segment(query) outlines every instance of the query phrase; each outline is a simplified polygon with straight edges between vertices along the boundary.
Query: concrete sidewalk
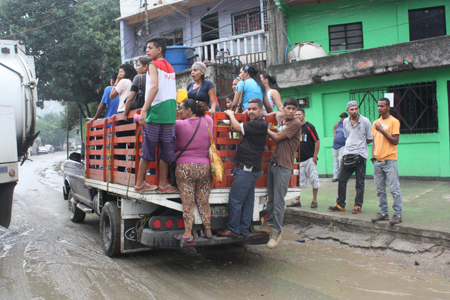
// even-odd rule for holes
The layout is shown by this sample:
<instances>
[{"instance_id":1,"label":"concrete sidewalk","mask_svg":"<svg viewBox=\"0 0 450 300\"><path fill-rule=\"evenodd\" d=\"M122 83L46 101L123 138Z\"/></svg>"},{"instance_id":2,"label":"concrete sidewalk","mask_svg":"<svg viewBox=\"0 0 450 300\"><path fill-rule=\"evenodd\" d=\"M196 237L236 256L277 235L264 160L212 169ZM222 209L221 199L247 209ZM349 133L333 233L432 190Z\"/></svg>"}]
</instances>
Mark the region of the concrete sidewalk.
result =
<instances>
[{"instance_id":1,"label":"concrete sidewalk","mask_svg":"<svg viewBox=\"0 0 450 300\"><path fill-rule=\"evenodd\" d=\"M401 238L412 241L430 242L440 245L450 245L450 182L433 181L401 180L400 184L403 198L403 222L397 225L391 226L386 220L372 224L371 220L379 212L378 203L373 179L366 179L365 186L364 202L361 214L352 214L355 194L355 179L350 179L347 188L347 202L346 211L340 212L332 212L328 210L328 206L334 205L338 186L337 182L331 182L331 178L320 178L321 187L318 194L318 208L311 209L310 205L312 198L312 190L309 184L307 189L302 190L301 200L302 208L287 208L285 214L285 224L298 224L303 226L316 225L334 226L347 231L366 233L386 233ZM389 217L393 217L392 202L392 197L388 188ZM292 203L289 199L286 204Z\"/></svg>"}]
</instances>

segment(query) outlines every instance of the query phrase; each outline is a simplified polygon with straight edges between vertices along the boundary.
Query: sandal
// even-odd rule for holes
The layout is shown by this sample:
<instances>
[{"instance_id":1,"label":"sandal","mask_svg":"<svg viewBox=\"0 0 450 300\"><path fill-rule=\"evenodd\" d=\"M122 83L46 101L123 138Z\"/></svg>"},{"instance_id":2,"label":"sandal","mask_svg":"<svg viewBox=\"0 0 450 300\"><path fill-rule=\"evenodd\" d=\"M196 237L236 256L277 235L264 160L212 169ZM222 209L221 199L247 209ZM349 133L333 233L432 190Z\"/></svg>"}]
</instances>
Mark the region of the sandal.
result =
<instances>
[{"instance_id":1,"label":"sandal","mask_svg":"<svg viewBox=\"0 0 450 300\"><path fill-rule=\"evenodd\" d=\"M177 234L179 235L175 235L174 238L178 240L182 240L188 242L189 242L193 241L194 237L192 235L187 237L183 236L183 234Z\"/></svg>"},{"instance_id":2,"label":"sandal","mask_svg":"<svg viewBox=\"0 0 450 300\"><path fill-rule=\"evenodd\" d=\"M310 207L313 208L317 208L318 207L318 203L313 201L313 203L312 201Z\"/></svg>"},{"instance_id":3,"label":"sandal","mask_svg":"<svg viewBox=\"0 0 450 300\"><path fill-rule=\"evenodd\" d=\"M208 239L212 239L213 237L211 230L210 233L208 233L204 232L206 238Z\"/></svg>"}]
</instances>

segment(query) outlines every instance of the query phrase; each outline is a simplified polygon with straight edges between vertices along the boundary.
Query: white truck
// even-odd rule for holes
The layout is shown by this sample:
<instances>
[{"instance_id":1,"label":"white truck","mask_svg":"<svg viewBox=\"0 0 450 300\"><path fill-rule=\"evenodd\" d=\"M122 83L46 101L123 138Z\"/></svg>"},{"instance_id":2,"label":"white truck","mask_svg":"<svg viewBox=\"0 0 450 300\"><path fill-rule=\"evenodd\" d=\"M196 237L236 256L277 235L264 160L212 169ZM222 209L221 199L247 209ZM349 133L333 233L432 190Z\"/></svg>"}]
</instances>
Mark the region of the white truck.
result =
<instances>
[{"instance_id":1,"label":"white truck","mask_svg":"<svg viewBox=\"0 0 450 300\"><path fill-rule=\"evenodd\" d=\"M221 184L213 184L209 199L211 210L211 227L213 234L213 239L204 238L202 220L196 207L193 230L194 240L190 242L176 240L173 236L184 232L183 210L179 194L159 194L155 191L142 194L134 192L135 178L134 170L139 168L139 155L142 145L142 134L135 135L139 130L139 124L118 125L116 121L123 120L120 114L102 120L98 120L87 126L85 156L74 151L64 165L64 183L63 187L64 199L68 200L69 218L76 223L83 222L87 213L94 213L100 216L100 236L102 248L107 256L115 256L121 254L158 248L203 247L235 243L244 244L266 244L269 238L267 234L255 232L252 227L249 235L234 237L223 237L215 235L217 230L225 228L229 219L228 196L233 179L231 172L235 165L231 157L235 156L235 150L228 150L228 146L238 144L240 139L230 138L231 127L222 121L229 118L222 112L216 112L213 117L214 125L212 133L224 164L225 174ZM263 173L256 182L254 208L252 225L261 224L262 218L267 218L266 205L268 164L274 144L273 140L267 140L268 151L264 151L262 167ZM149 172L145 177L146 182L153 184L159 182L159 165L158 160L149 164ZM293 198L301 192L298 186L298 172L293 172L286 199ZM236 114L237 119L244 122L249 121L247 115ZM269 123L276 123L274 115L266 118ZM128 117L132 119L137 111L131 111ZM118 133L132 130L133 134L118 134ZM119 147L126 143L129 147ZM298 164L293 168L298 171Z\"/></svg>"},{"instance_id":2,"label":"white truck","mask_svg":"<svg viewBox=\"0 0 450 300\"><path fill-rule=\"evenodd\" d=\"M34 66L34 58L25 54L25 46L23 41L0 40L0 123L2 127L2 133L0 139L0 225L6 227L10 226L13 195L14 189L17 183L18 179L19 160L25 156L28 149L32 144L37 135L35 132L37 92L36 87L37 83Z\"/></svg>"}]
</instances>

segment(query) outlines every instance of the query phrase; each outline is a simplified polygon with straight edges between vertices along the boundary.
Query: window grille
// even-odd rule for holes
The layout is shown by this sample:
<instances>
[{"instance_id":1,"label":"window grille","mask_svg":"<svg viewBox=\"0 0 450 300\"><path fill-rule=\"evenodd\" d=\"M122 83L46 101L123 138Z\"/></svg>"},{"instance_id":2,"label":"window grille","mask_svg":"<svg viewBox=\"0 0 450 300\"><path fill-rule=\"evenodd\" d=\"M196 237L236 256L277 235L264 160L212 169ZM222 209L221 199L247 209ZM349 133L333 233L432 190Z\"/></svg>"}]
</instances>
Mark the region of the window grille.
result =
<instances>
[{"instance_id":1,"label":"window grille","mask_svg":"<svg viewBox=\"0 0 450 300\"><path fill-rule=\"evenodd\" d=\"M183 30L182 28L171 31L162 33L161 32L160 36L166 39L167 46L182 45L183 45Z\"/></svg>"},{"instance_id":2,"label":"window grille","mask_svg":"<svg viewBox=\"0 0 450 300\"><path fill-rule=\"evenodd\" d=\"M439 36L446 35L445 6L440 6L442 7L437 7L418 9L408 11L410 40L411 41L427 38Z\"/></svg>"},{"instance_id":3,"label":"window grille","mask_svg":"<svg viewBox=\"0 0 450 300\"><path fill-rule=\"evenodd\" d=\"M357 49L363 49L363 39L362 24L360 21L359 23L355 23L336 25L329 26L329 47L330 51L335 51Z\"/></svg>"},{"instance_id":4,"label":"window grille","mask_svg":"<svg viewBox=\"0 0 450 300\"><path fill-rule=\"evenodd\" d=\"M260 7L256 7L251 9L245 10L231 15L232 19L233 27L233 35L237 35L259 30L261 30L261 14Z\"/></svg>"},{"instance_id":5,"label":"window grille","mask_svg":"<svg viewBox=\"0 0 450 300\"><path fill-rule=\"evenodd\" d=\"M403 134L408 134L429 133L438 132L438 117L436 91L436 82L426 82L424 83L414 83L402 85L382 87L366 88L350 91L350 100L356 100L360 107L360 114L370 119L372 122L378 118L377 103L379 99L383 98L385 93L394 93L394 106L390 111L391 115L398 119L401 124L400 132Z\"/></svg>"}]
</instances>

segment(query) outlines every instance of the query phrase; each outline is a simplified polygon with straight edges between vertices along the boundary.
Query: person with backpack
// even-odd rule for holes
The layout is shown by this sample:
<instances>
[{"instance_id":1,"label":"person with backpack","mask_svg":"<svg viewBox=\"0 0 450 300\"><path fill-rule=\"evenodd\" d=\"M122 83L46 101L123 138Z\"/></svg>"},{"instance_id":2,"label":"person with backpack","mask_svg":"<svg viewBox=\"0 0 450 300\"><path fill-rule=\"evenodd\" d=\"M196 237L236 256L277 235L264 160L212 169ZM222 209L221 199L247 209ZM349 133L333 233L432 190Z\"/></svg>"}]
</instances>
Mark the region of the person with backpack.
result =
<instances>
[{"instance_id":1,"label":"person with backpack","mask_svg":"<svg viewBox=\"0 0 450 300\"><path fill-rule=\"evenodd\" d=\"M124 119L127 119L128 114L130 110L134 110L137 109L142 108L145 102L146 78L146 74L148 70L148 66L150 62L149 58L144 56L139 58L137 62L136 69L138 75L136 75L132 83L129 94L126 100L125 107L123 114Z\"/></svg>"}]
</instances>

